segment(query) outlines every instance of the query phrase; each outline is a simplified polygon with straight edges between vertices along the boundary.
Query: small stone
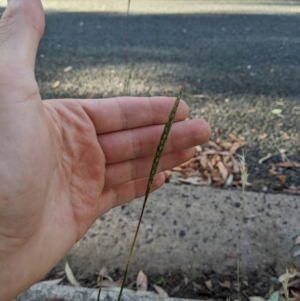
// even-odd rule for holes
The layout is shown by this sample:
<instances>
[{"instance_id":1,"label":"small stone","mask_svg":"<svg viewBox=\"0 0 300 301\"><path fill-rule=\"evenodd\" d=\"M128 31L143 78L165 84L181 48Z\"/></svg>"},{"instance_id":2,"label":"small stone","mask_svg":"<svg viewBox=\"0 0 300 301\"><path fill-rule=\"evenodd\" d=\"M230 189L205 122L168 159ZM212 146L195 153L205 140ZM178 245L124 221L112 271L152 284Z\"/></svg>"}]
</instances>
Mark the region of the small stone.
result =
<instances>
[{"instance_id":1,"label":"small stone","mask_svg":"<svg viewBox=\"0 0 300 301\"><path fill-rule=\"evenodd\" d=\"M180 237L184 237L186 234L187 233L183 230L181 230L179 234Z\"/></svg>"}]
</instances>

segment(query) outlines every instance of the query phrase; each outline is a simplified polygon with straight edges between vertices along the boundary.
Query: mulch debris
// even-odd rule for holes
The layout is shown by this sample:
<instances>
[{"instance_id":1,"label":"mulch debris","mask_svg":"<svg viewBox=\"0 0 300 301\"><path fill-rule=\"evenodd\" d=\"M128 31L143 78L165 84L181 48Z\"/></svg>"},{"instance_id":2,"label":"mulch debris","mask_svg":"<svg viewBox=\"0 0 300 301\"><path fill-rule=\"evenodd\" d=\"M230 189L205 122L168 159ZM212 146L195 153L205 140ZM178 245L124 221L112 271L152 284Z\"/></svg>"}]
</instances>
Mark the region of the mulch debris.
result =
<instances>
[{"instance_id":1,"label":"mulch debris","mask_svg":"<svg viewBox=\"0 0 300 301\"><path fill-rule=\"evenodd\" d=\"M191 277L187 274L180 271L175 271L162 274L154 274L148 275L141 270L136 277L128 277L126 287L134 291L149 291L161 296L165 296L181 298L207 300L211 299L216 300L238 300L238 286L236 280L236 272L234 269L220 275L213 270L205 270L199 271L197 277ZM268 300L272 293L277 292L283 295L282 285L273 268L270 267L263 271L259 270L250 271L246 276L242 275L241 286L241 300L251 300L250 298L257 296L264 298L260 301ZM104 274L107 280L103 287L120 287L122 280L123 273L118 269ZM94 276L86 279L80 277L77 280L83 287L98 288L100 283L99 272L95 272ZM292 281L289 289L292 298L292 291L296 291L295 286ZM68 285L69 283L66 276L64 281L59 284ZM54 278L55 274L50 275L46 278Z\"/></svg>"},{"instance_id":2,"label":"mulch debris","mask_svg":"<svg viewBox=\"0 0 300 301\"><path fill-rule=\"evenodd\" d=\"M240 188L242 184L241 178L242 174L241 163L242 155L237 153L245 145L244 138L236 136L230 133L228 141L223 141L218 137L215 141L211 140L204 146L197 146L194 157L187 162L179 166L165 172L166 182L176 184L189 184L199 186L228 187ZM276 184L276 188L273 184L273 190L279 190L290 193L300 194L300 186L297 186L289 181L290 175L286 173L289 170L299 170L300 166L299 162L290 161L283 149L278 149L278 153L274 154L269 153L264 157L259 159L258 163L267 165L268 172ZM252 183L247 182L246 186L252 188ZM247 155L245 159L247 162Z\"/></svg>"}]
</instances>

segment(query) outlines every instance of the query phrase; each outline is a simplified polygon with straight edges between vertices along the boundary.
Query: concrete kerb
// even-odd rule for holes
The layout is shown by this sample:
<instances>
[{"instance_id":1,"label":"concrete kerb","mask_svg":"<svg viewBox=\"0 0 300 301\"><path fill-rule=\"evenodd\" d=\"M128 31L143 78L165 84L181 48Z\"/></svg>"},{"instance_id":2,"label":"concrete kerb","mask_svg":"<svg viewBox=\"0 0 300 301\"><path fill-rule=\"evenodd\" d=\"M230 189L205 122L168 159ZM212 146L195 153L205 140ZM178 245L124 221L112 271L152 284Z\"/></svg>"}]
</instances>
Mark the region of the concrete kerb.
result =
<instances>
[{"instance_id":1,"label":"concrete kerb","mask_svg":"<svg viewBox=\"0 0 300 301\"><path fill-rule=\"evenodd\" d=\"M18 301L36 301L38 300L43 301L49 299L61 299L65 301L97 301L98 289L92 289L82 288L67 286L63 286L44 284L36 284L16 299ZM135 292L125 289L122 296L122 301L193 301L193 300L170 298L165 298L157 296L153 293L147 292ZM118 290L112 289L103 288L101 292L100 299L102 301L116 301L118 296Z\"/></svg>"},{"instance_id":2,"label":"concrete kerb","mask_svg":"<svg viewBox=\"0 0 300 301\"><path fill-rule=\"evenodd\" d=\"M158 274L181 269L192 277L197 275L203 269L213 269L218 273L227 272L230 267L233 271L236 266L236 257L242 207L243 201L245 205L245 212L243 229L242 254L241 269L245 272L255 268L266 268L275 263L275 268L279 274L283 273L288 266L298 258L293 258L291 251L296 237L300 234L299 230L298 211L300 207L300 196L246 192L244 196L240 190L229 190L183 185L179 186L168 184L151 195L147 204L133 256L129 273L133 276L141 269L147 274ZM142 206L142 198L126 206L115 208L96 221L83 239L76 244L67 257L70 265L74 272L80 277L89 277L104 266L111 270L125 267L126 261ZM57 269L64 270L63 260Z\"/></svg>"},{"instance_id":3,"label":"concrete kerb","mask_svg":"<svg viewBox=\"0 0 300 301\"><path fill-rule=\"evenodd\" d=\"M252 269L265 269L271 266L276 269L278 274L282 274L292 262L299 266L299 257L293 257L292 250L295 240L299 235L299 224L298 220L299 196L289 195L246 192L244 196L240 190L230 190L214 189L209 187L179 186L169 184L152 194L147 205L129 272L130 277L136 277L136 273L141 269L148 275L155 275L180 269L191 277L195 277L202 271L206 269L212 269L219 273L234 271L236 267L236 257L238 238L242 204L245 203L244 229L241 253L241 263L242 273L246 274ZM137 200L126 206L116 208L97 220L82 240L77 243L63 261L55 268L61 272L64 268L64 262L67 258L77 280L87 277L95 277L95 271L105 266L111 271L115 269L125 267L127 257L142 205L142 200ZM38 283L16 300L21 301L33 301L54 298L62 298L67 301L96 300L96 291L82 288L55 286L46 286ZM132 300L159 301L166 300L151 294L137 294L126 290L122 301ZM102 300L115 300L117 292L111 289L103 289ZM170 301L181 299L166 299Z\"/></svg>"}]
</instances>

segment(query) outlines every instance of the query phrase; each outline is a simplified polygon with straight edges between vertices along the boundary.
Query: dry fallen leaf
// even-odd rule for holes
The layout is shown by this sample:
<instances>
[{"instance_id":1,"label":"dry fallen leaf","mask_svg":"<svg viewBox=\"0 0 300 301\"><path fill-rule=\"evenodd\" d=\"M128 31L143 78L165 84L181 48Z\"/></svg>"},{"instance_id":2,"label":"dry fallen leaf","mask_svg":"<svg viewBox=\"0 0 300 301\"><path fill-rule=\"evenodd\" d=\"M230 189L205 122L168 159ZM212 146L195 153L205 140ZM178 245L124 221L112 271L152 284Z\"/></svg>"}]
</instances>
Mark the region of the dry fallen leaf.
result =
<instances>
[{"instance_id":1,"label":"dry fallen leaf","mask_svg":"<svg viewBox=\"0 0 300 301\"><path fill-rule=\"evenodd\" d=\"M166 182L173 182L172 177L176 175L176 184L183 183L195 185L228 186L239 186L241 174L240 166L235 156L235 152L244 145L243 140L246 138L236 136L232 134L230 135L234 142L222 141L219 138L214 141L209 142L207 147L203 150L199 147L193 158L181 165L174 168L170 171L166 173Z\"/></svg>"},{"instance_id":2,"label":"dry fallen leaf","mask_svg":"<svg viewBox=\"0 0 300 301\"><path fill-rule=\"evenodd\" d=\"M176 286L170 291L170 295L172 295L179 291L181 286L181 284L180 284Z\"/></svg>"},{"instance_id":3,"label":"dry fallen leaf","mask_svg":"<svg viewBox=\"0 0 300 301\"><path fill-rule=\"evenodd\" d=\"M285 175L278 175L276 176L278 180L284 184L285 184L287 180L287 176Z\"/></svg>"},{"instance_id":4,"label":"dry fallen leaf","mask_svg":"<svg viewBox=\"0 0 300 301\"><path fill-rule=\"evenodd\" d=\"M280 113L282 113L282 109L280 109L276 108L278 109L273 109L271 112L276 115L282 118L284 118L284 116Z\"/></svg>"},{"instance_id":5,"label":"dry fallen leaf","mask_svg":"<svg viewBox=\"0 0 300 301\"><path fill-rule=\"evenodd\" d=\"M293 245L292 251L293 252L291 252L293 257L299 257L300 255L300 245L299 244L294 246Z\"/></svg>"},{"instance_id":6,"label":"dry fallen leaf","mask_svg":"<svg viewBox=\"0 0 300 301\"><path fill-rule=\"evenodd\" d=\"M283 139L285 140L289 140L290 139L290 135L288 133L281 131L280 132L280 133Z\"/></svg>"},{"instance_id":7,"label":"dry fallen leaf","mask_svg":"<svg viewBox=\"0 0 300 301\"><path fill-rule=\"evenodd\" d=\"M233 164L233 173L237 173L236 174L240 172L240 165L238 161L239 160L236 160L233 156L231 157Z\"/></svg>"},{"instance_id":8,"label":"dry fallen leaf","mask_svg":"<svg viewBox=\"0 0 300 301\"><path fill-rule=\"evenodd\" d=\"M202 152L202 147L198 145L197 147L196 145L196 151L197 153Z\"/></svg>"},{"instance_id":9,"label":"dry fallen leaf","mask_svg":"<svg viewBox=\"0 0 300 301\"><path fill-rule=\"evenodd\" d=\"M79 287L81 286L79 282L76 279L68 263L68 261L66 261L65 266L65 273L68 280L73 286Z\"/></svg>"},{"instance_id":10,"label":"dry fallen leaf","mask_svg":"<svg viewBox=\"0 0 300 301\"><path fill-rule=\"evenodd\" d=\"M210 99L210 96L209 95L199 94L194 94L193 96L194 98L198 98L205 99L203 98Z\"/></svg>"},{"instance_id":11,"label":"dry fallen leaf","mask_svg":"<svg viewBox=\"0 0 300 301\"><path fill-rule=\"evenodd\" d=\"M226 280L222 282L220 281L219 280L219 284L221 287L231 289L231 282L227 280Z\"/></svg>"},{"instance_id":12,"label":"dry fallen leaf","mask_svg":"<svg viewBox=\"0 0 300 301\"><path fill-rule=\"evenodd\" d=\"M144 271L140 270L137 277L136 282L137 291L147 291L148 286L148 282L147 277L143 272Z\"/></svg>"},{"instance_id":13,"label":"dry fallen leaf","mask_svg":"<svg viewBox=\"0 0 300 301\"><path fill-rule=\"evenodd\" d=\"M102 280L102 287L112 287L117 288L121 287L121 281L114 281L106 280Z\"/></svg>"},{"instance_id":14,"label":"dry fallen leaf","mask_svg":"<svg viewBox=\"0 0 300 301\"><path fill-rule=\"evenodd\" d=\"M278 167L289 168L300 167L300 164L296 162L288 161L284 162L277 163L274 165Z\"/></svg>"},{"instance_id":15,"label":"dry fallen leaf","mask_svg":"<svg viewBox=\"0 0 300 301\"><path fill-rule=\"evenodd\" d=\"M284 163L287 159L286 154L285 155L286 150L284 149L278 149L278 151L281 157L281 159Z\"/></svg>"},{"instance_id":16,"label":"dry fallen leaf","mask_svg":"<svg viewBox=\"0 0 300 301\"><path fill-rule=\"evenodd\" d=\"M221 159L219 155L217 154L216 154L212 157L211 162L214 167Z\"/></svg>"},{"instance_id":17,"label":"dry fallen leaf","mask_svg":"<svg viewBox=\"0 0 300 301\"><path fill-rule=\"evenodd\" d=\"M244 145L243 143L239 142L235 141L237 142L234 142L232 146L229 151L230 151L231 154L237 153L235 152Z\"/></svg>"},{"instance_id":18,"label":"dry fallen leaf","mask_svg":"<svg viewBox=\"0 0 300 301\"><path fill-rule=\"evenodd\" d=\"M182 183L195 185L199 185L199 178L193 177L189 178L187 178L185 179L179 178L179 181Z\"/></svg>"},{"instance_id":19,"label":"dry fallen leaf","mask_svg":"<svg viewBox=\"0 0 300 301\"><path fill-rule=\"evenodd\" d=\"M275 165L276 164L272 163L271 162L270 167L268 171L268 172L273 175L277 175L277 173L275 169Z\"/></svg>"},{"instance_id":20,"label":"dry fallen leaf","mask_svg":"<svg viewBox=\"0 0 300 301\"><path fill-rule=\"evenodd\" d=\"M277 115L282 113L282 109L277 109L279 108L275 109L274 109L271 111L272 113Z\"/></svg>"},{"instance_id":21,"label":"dry fallen leaf","mask_svg":"<svg viewBox=\"0 0 300 301\"><path fill-rule=\"evenodd\" d=\"M224 164L222 163L224 162L219 161L217 164L217 166L221 174L223 180L226 180L228 176L228 171Z\"/></svg>"},{"instance_id":22,"label":"dry fallen leaf","mask_svg":"<svg viewBox=\"0 0 300 301\"><path fill-rule=\"evenodd\" d=\"M109 276L107 274L108 271L106 267L104 266L103 266L100 271L95 274L98 275L98 282L100 282L101 277L103 278L102 280L103 282L103 279L106 279L110 281L111 282L113 282L113 279Z\"/></svg>"},{"instance_id":23,"label":"dry fallen leaf","mask_svg":"<svg viewBox=\"0 0 300 301\"><path fill-rule=\"evenodd\" d=\"M294 185L289 186L286 190L285 188L284 191L285 191L296 194L300 194L300 186L298 187Z\"/></svg>"},{"instance_id":24,"label":"dry fallen leaf","mask_svg":"<svg viewBox=\"0 0 300 301\"><path fill-rule=\"evenodd\" d=\"M189 281L188 277L185 275L184 278L183 282L184 280L185 285L188 285Z\"/></svg>"},{"instance_id":25,"label":"dry fallen leaf","mask_svg":"<svg viewBox=\"0 0 300 301\"><path fill-rule=\"evenodd\" d=\"M169 170L168 170L164 171L164 173L166 182L169 182L172 172Z\"/></svg>"},{"instance_id":26,"label":"dry fallen leaf","mask_svg":"<svg viewBox=\"0 0 300 301\"><path fill-rule=\"evenodd\" d=\"M199 157L199 160L201 165L205 170L207 168L208 160L207 156L205 155L203 155Z\"/></svg>"},{"instance_id":27,"label":"dry fallen leaf","mask_svg":"<svg viewBox=\"0 0 300 301\"><path fill-rule=\"evenodd\" d=\"M218 145L213 141L209 140L208 143L208 145L214 148L218 151L221 151L221 147Z\"/></svg>"},{"instance_id":28,"label":"dry fallen leaf","mask_svg":"<svg viewBox=\"0 0 300 301\"><path fill-rule=\"evenodd\" d=\"M212 282L210 279L206 281L205 282L206 287L210 290L212 289Z\"/></svg>"},{"instance_id":29,"label":"dry fallen leaf","mask_svg":"<svg viewBox=\"0 0 300 301\"><path fill-rule=\"evenodd\" d=\"M299 290L300 286L300 283L299 272L295 277L288 282L288 287L293 288L298 288Z\"/></svg>"},{"instance_id":30,"label":"dry fallen leaf","mask_svg":"<svg viewBox=\"0 0 300 301\"><path fill-rule=\"evenodd\" d=\"M297 268L295 264L293 263L289 266L288 270L290 274L295 274L297 276L298 275L297 272ZM300 280L298 277L299 281L299 286L300 284Z\"/></svg>"},{"instance_id":31,"label":"dry fallen leaf","mask_svg":"<svg viewBox=\"0 0 300 301\"><path fill-rule=\"evenodd\" d=\"M254 108L250 109L249 108L248 113L255 113L256 111L256 109Z\"/></svg>"},{"instance_id":32,"label":"dry fallen leaf","mask_svg":"<svg viewBox=\"0 0 300 301\"><path fill-rule=\"evenodd\" d=\"M203 290L202 286L198 284L193 281L192 280L192 284L194 288L196 291L199 290Z\"/></svg>"},{"instance_id":33,"label":"dry fallen leaf","mask_svg":"<svg viewBox=\"0 0 300 301\"><path fill-rule=\"evenodd\" d=\"M98 275L101 276L105 276L107 273L107 269L104 265L99 272Z\"/></svg>"},{"instance_id":34,"label":"dry fallen leaf","mask_svg":"<svg viewBox=\"0 0 300 301\"><path fill-rule=\"evenodd\" d=\"M300 290L298 289L290 289L290 290L296 301L300 301Z\"/></svg>"},{"instance_id":35,"label":"dry fallen leaf","mask_svg":"<svg viewBox=\"0 0 300 301\"><path fill-rule=\"evenodd\" d=\"M261 140L265 139L268 135L269 134L265 133L259 136L260 141Z\"/></svg>"},{"instance_id":36,"label":"dry fallen leaf","mask_svg":"<svg viewBox=\"0 0 300 301\"><path fill-rule=\"evenodd\" d=\"M295 240L294 245L296 245L300 244L300 236L298 236Z\"/></svg>"},{"instance_id":37,"label":"dry fallen leaf","mask_svg":"<svg viewBox=\"0 0 300 301\"><path fill-rule=\"evenodd\" d=\"M261 297L257 296L253 296L249 297L249 300L252 301L265 301L265 299Z\"/></svg>"},{"instance_id":38,"label":"dry fallen leaf","mask_svg":"<svg viewBox=\"0 0 300 301\"><path fill-rule=\"evenodd\" d=\"M70 71L70 69L71 71L73 67L71 66L66 66L68 67L64 68L64 71L65 73Z\"/></svg>"},{"instance_id":39,"label":"dry fallen leaf","mask_svg":"<svg viewBox=\"0 0 300 301\"><path fill-rule=\"evenodd\" d=\"M233 143L224 141L225 142L221 142L219 143L221 147L227 150L228 150L232 147Z\"/></svg>"},{"instance_id":40,"label":"dry fallen leaf","mask_svg":"<svg viewBox=\"0 0 300 301\"><path fill-rule=\"evenodd\" d=\"M294 106L292 110L292 114L296 114L296 115L300 114L300 106Z\"/></svg>"},{"instance_id":41,"label":"dry fallen leaf","mask_svg":"<svg viewBox=\"0 0 300 301\"><path fill-rule=\"evenodd\" d=\"M56 285L60 283L64 278L57 278L59 279L55 279L49 280L41 281L38 283L52 285Z\"/></svg>"},{"instance_id":42,"label":"dry fallen leaf","mask_svg":"<svg viewBox=\"0 0 300 301\"><path fill-rule=\"evenodd\" d=\"M272 157L272 155L273 154L269 153L267 155L259 160L258 163L261 164L265 161Z\"/></svg>"},{"instance_id":43,"label":"dry fallen leaf","mask_svg":"<svg viewBox=\"0 0 300 301\"><path fill-rule=\"evenodd\" d=\"M166 291L161 288L160 286L154 284L152 285L154 289L155 289L159 296L164 297L169 297Z\"/></svg>"},{"instance_id":44,"label":"dry fallen leaf","mask_svg":"<svg viewBox=\"0 0 300 301\"><path fill-rule=\"evenodd\" d=\"M243 140L231 133L230 135L229 133L229 137L236 142L240 143L242 146L244 144Z\"/></svg>"},{"instance_id":45,"label":"dry fallen leaf","mask_svg":"<svg viewBox=\"0 0 300 301\"><path fill-rule=\"evenodd\" d=\"M52 90L53 89L57 88L60 84L60 81L55 81L51 86Z\"/></svg>"},{"instance_id":46,"label":"dry fallen leaf","mask_svg":"<svg viewBox=\"0 0 300 301\"><path fill-rule=\"evenodd\" d=\"M278 277L278 281L282 283L287 280L294 278L297 274L298 273L295 273L291 274L288 270L287 268L286 271L286 272Z\"/></svg>"},{"instance_id":47,"label":"dry fallen leaf","mask_svg":"<svg viewBox=\"0 0 300 301\"><path fill-rule=\"evenodd\" d=\"M233 174L229 174L229 175L226 181L225 186L230 186L232 184L233 180L234 179Z\"/></svg>"}]
</instances>

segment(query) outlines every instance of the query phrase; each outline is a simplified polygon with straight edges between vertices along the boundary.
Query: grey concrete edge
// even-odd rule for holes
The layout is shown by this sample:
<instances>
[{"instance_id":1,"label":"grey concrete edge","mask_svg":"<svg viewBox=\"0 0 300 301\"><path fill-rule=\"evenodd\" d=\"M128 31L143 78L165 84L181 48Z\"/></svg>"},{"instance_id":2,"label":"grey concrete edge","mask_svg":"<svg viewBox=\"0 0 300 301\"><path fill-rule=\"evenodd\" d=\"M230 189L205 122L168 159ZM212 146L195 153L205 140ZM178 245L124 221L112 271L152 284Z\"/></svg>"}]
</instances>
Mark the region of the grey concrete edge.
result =
<instances>
[{"instance_id":1,"label":"grey concrete edge","mask_svg":"<svg viewBox=\"0 0 300 301\"><path fill-rule=\"evenodd\" d=\"M17 301L43 301L47 299L51 299L60 298L66 301L97 301L98 289L93 289L77 287L54 285L45 284L41 283L37 283L15 299ZM185 299L170 298L160 297L150 292L136 292L126 289L124 289L122 297L122 301L195 301L197 300ZM100 301L113 301L117 300L119 289L117 288L103 288L101 292Z\"/></svg>"}]
</instances>

